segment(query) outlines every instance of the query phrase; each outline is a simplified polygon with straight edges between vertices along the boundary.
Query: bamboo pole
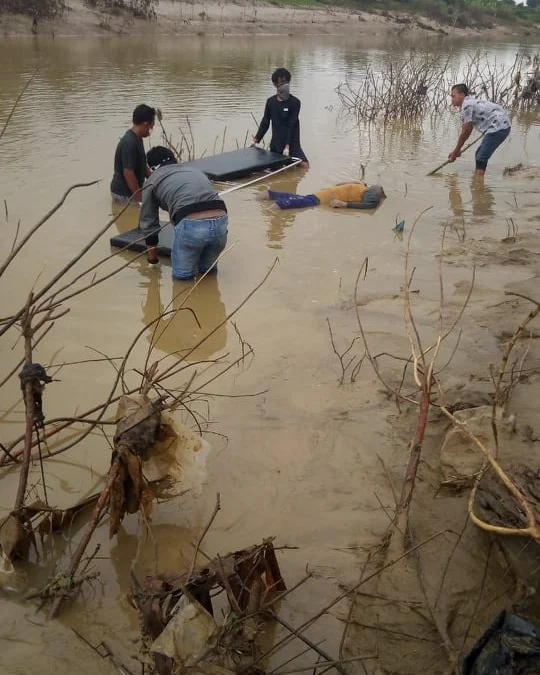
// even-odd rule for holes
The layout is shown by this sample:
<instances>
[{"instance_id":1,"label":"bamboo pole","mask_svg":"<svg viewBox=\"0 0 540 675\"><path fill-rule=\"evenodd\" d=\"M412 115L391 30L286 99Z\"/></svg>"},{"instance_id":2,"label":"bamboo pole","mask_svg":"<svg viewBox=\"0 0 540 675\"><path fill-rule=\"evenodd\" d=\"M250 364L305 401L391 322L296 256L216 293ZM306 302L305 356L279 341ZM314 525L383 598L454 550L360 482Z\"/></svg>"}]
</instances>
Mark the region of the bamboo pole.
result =
<instances>
[{"instance_id":1,"label":"bamboo pole","mask_svg":"<svg viewBox=\"0 0 540 675\"><path fill-rule=\"evenodd\" d=\"M449 159L442 164L427 174L427 176L432 176L451 162ZM478 137L473 141L467 145L462 149L461 154L462 154L467 150L474 145L483 138L483 133L482 135Z\"/></svg>"}]
</instances>

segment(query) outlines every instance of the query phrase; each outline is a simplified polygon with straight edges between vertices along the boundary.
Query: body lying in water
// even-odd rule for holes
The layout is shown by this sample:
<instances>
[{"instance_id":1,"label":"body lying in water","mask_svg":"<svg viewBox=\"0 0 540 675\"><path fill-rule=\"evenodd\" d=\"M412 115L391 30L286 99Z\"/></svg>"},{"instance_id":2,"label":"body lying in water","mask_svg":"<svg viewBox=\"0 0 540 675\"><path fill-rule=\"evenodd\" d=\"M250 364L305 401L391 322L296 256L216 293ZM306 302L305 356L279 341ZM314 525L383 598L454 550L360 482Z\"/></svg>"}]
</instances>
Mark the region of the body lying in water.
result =
<instances>
[{"instance_id":1,"label":"body lying in water","mask_svg":"<svg viewBox=\"0 0 540 675\"><path fill-rule=\"evenodd\" d=\"M284 209L304 208L322 205L327 205L334 208L371 209L377 208L385 196L383 187L378 185L369 186L361 182L339 184L319 190L312 194L304 195L298 195L290 193L268 190L262 194L261 199L273 200L279 208Z\"/></svg>"}]
</instances>

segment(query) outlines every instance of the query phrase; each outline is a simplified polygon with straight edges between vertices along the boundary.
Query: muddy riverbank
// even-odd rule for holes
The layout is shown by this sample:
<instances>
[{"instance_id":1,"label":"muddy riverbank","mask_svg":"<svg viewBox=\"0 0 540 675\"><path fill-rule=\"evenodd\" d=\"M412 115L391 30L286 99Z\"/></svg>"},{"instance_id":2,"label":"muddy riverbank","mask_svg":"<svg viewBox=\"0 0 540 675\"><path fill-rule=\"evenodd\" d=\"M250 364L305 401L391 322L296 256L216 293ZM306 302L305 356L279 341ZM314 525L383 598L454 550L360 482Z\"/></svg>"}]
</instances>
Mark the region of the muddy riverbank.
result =
<instances>
[{"instance_id":1,"label":"muddy riverbank","mask_svg":"<svg viewBox=\"0 0 540 675\"><path fill-rule=\"evenodd\" d=\"M479 37L483 40L498 39L511 36L535 36L532 28L502 25L491 28L455 28L421 16L397 12L372 13L336 7L314 8L245 2L225 3L212 2L208 3L185 2L176 0L161 0L157 9L156 19L149 21L135 18L124 10L111 13L95 11L85 6L82 0L69 0L69 9L63 18L39 21L37 36L91 35L96 36L112 35L169 34L205 36L252 35L298 36L305 35L351 35L359 39L372 41L389 38L413 39L444 36L456 38ZM0 18L0 36L32 36L32 17L4 14Z\"/></svg>"},{"instance_id":2,"label":"muddy riverbank","mask_svg":"<svg viewBox=\"0 0 540 675\"><path fill-rule=\"evenodd\" d=\"M24 305L29 289L44 284L96 234L112 213L108 187L115 143L128 124L132 106L143 99L163 109L166 127L175 134L189 115L199 155L241 144L262 111L276 57L293 71L293 90L302 99L302 140L312 168L275 177L272 188L306 194L326 185L358 177L364 165L368 182L382 182L388 197L374 214L323 209L281 213L258 201L256 187L230 194L230 250L222 260L218 277L200 286L189 299L202 327L181 311L155 342L154 357L179 362L178 352L210 330L214 335L195 355L204 360L219 358L228 365L243 350L233 325L222 323L280 258L269 279L233 319L255 354L204 389L195 405L196 419L180 414L186 424L204 429L205 446L187 451L182 496L155 505L151 537L141 547L136 514L127 517L117 536L110 541L105 521L92 542L102 546L93 566L100 575L61 617L94 645L105 639L122 659L135 669L140 624L126 597L131 588L130 568L137 557L137 574L190 568L196 541L221 494L221 509L203 543L207 556L243 548L271 535L292 548L277 554L289 587L304 577L307 564L314 575L279 609L284 619L298 626L358 580L368 554L381 543L391 517L416 419L416 406L401 404L401 414L365 360L355 378L340 385L341 368L331 344L327 318L341 352L358 336L357 304L372 352L393 354L379 358L382 376L397 387L411 350L403 318L404 256L413 222L423 210L411 243L411 302L423 343L431 344L438 331L440 294L439 267L442 233L444 242L445 322L451 325L467 298L475 268L474 288L462 319L441 351L437 372L449 401L465 407L489 404L493 386L489 365L499 363L506 340L529 310L526 300L505 295L506 290L537 297L540 252L539 121L535 111L515 111L511 138L494 157L484 182L472 180L473 156L467 154L435 178L425 176L447 156L458 127L452 112L434 120L361 128L340 112L335 87L371 59L387 59L390 52L368 52L353 39L263 38L210 41L186 37L180 53L176 38L76 39L2 43L2 120L28 74L41 67L3 138L0 177L5 256L17 231L29 230L73 182L102 181L71 196L3 277L2 317ZM107 398L116 373L114 363L125 354L135 335L170 305L177 309L179 288L166 261L156 268L125 253L120 264L132 262L107 283L69 301L70 312L36 349L36 360L53 365L56 381L47 386L43 409L47 419L79 414ZM419 558L429 594L438 592L443 574L444 621L456 650L466 651L513 590L505 569L483 534L469 524L445 574L456 539L442 534ZM395 585L366 590L417 610L415 622L399 613L400 628L364 594L353 617L345 655L367 654L367 672L435 673L447 671L446 652L406 568ZM446 529L462 532L469 490L441 484L459 468L440 455L448 424L432 409L411 517L412 536L419 542ZM70 451L45 462L49 500L66 507L101 488L110 464L112 427L106 424ZM521 343L516 368L527 351L507 412L516 416L515 431L500 452L505 461L536 460L539 346L537 322ZM65 564L73 545L64 535L55 540L42 560L33 559L4 591L22 604L27 587L39 588L59 560ZM0 392L3 444L20 436L24 422L19 380L14 376ZM343 601L307 631L309 637L337 655L349 606ZM66 654L64 630L41 667L44 675L69 673L79 650ZM2 471L2 516L14 505L17 473ZM5 377L21 356L21 343L5 337L1 344ZM153 341L150 328L132 351L130 366L140 371ZM91 249L87 266L111 253L107 234ZM493 59L512 62L518 44L493 46ZM125 230L136 227L138 212L130 208L112 228ZM355 280L366 256L369 269L355 299ZM381 627L410 634L408 639L375 629L380 616L388 623ZM31 485L41 491L39 463L32 468ZM530 167L505 175L504 168L521 162ZM11 642L12 663L20 658L20 643ZM404 382L406 395L415 389L409 370ZM406 222L403 238L391 229L402 219ZM28 654L43 654L28 635ZM73 439L69 429L49 449ZM351 354L362 359L363 345L358 339ZM10 617L10 604L1 599L0 613ZM10 639L12 622L5 622L1 636ZM112 272L120 262L115 257L103 269ZM184 377L170 384L182 388Z\"/></svg>"}]
</instances>

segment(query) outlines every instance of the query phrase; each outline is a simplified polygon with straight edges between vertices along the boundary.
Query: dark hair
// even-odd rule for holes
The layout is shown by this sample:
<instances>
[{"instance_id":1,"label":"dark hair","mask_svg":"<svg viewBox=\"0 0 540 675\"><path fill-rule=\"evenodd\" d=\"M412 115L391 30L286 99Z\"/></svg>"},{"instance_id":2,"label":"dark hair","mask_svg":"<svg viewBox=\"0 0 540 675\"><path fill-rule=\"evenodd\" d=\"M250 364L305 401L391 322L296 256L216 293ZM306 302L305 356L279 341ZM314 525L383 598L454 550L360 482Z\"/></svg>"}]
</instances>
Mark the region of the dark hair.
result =
<instances>
[{"instance_id":1,"label":"dark hair","mask_svg":"<svg viewBox=\"0 0 540 675\"><path fill-rule=\"evenodd\" d=\"M163 146L155 146L149 150L146 156L148 165L152 168L168 164L173 164L177 163L176 157L171 150Z\"/></svg>"},{"instance_id":2,"label":"dark hair","mask_svg":"<svg viewBox=\"0 0 540 675\"><path fill-rule=\"evenodd\" d=\"M145 104L141 104L136 107L133 112L133 124L138 125L142 124L146 122L154 122L156 114L156 110L153 108Z\"/></svg>"},{"instance_id":3,"label":"dark hair","mask_svg":"<svg viewBox=\"0 0 540 675\"><path fill-rule=\"evenodd\" d=\"M283 79L288 83L291 81L291 74L287 69L283 68L277 68L274 72L271 77L272 83L277 86L278 80Z\"/></svg>"},{"instance_id":4,"label":"dark hair","mask_svg":"<svg viewBox=\"0 0 540 675\"><path fill-rule=\"evenodd\" d=\"M468 96L470 92L469 93L469 88L464 84L457 84L452 87L452 91L455 91L466 96Z\"/></svg>"}]
</instances>

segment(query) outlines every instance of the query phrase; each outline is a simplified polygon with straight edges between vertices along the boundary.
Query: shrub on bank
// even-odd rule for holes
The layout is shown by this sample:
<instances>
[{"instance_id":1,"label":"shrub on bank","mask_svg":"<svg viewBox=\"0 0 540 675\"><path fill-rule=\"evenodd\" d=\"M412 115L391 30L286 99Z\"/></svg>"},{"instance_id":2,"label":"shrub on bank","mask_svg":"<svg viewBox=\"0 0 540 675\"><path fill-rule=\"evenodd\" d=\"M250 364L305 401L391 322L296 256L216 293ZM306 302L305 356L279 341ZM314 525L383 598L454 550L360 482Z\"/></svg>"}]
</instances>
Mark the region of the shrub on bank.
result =
<instances>
[{"instance_id":1,"label":"shrub on bank","mask_svg":"<svg viewBox=\"0 0 540 675\"><path fill-rule=\"evenodd\" d=\"M84 0L85 5L93 9L113 13L124 10L128 11L137 17L147 19L157 19L157 7L159 0Z\"/></svg>"},{"instance_id":2,"label":"shrub on bank","mask_svg":"<svg viewBox=\"0 0 540 675\"><path fill-rule=\"evenodd\" d=\"M58 18L64 14L67 9L66 1L62 0L0 0L0 13L12 13L28 15L40 19Z\"/></svg>"},{"instance_id":3,"label":"shrub on bank","mask_svg":"<svg viewBox=\"0 0 540 675\"><path fill-rule=\"evenodd\" d=\"M368 11L384 9L423 15L445 24L462 28L470 27L483 28L490 28L499 23L540 23L540 0L529 0L527 5L517 4L512 0L341 0L335 4L344 4Z\"/></svg>"}]
</instances>

